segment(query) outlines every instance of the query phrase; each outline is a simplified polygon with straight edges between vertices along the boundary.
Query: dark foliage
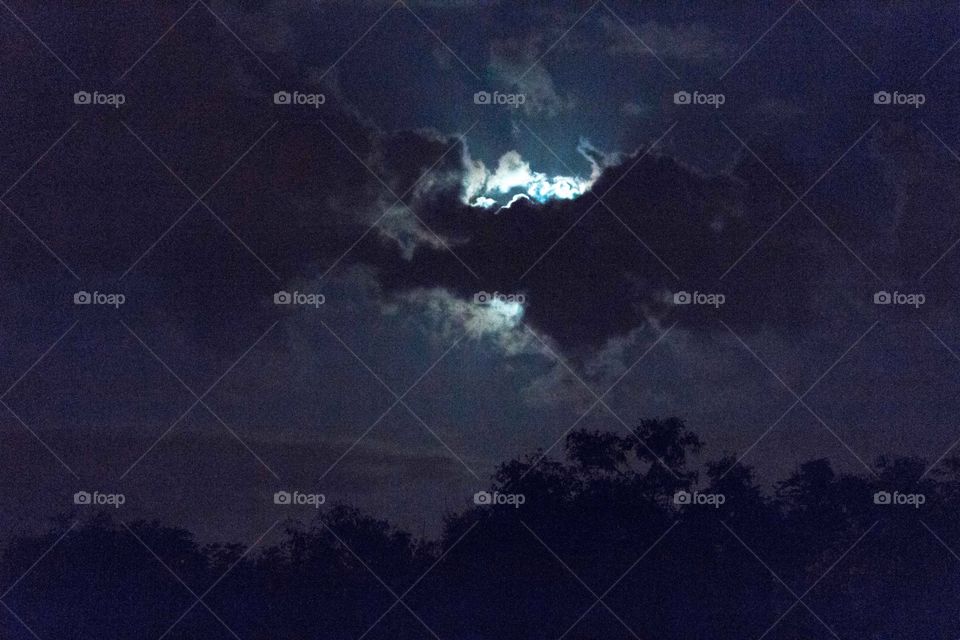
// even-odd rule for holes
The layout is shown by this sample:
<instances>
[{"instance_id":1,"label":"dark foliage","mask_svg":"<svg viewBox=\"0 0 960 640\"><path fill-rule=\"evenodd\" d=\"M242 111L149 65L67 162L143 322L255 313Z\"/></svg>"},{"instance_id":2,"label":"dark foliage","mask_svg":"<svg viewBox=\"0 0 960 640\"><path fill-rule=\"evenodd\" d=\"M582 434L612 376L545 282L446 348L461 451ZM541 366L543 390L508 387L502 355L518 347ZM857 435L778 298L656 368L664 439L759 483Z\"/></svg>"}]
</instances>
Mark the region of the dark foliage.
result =
<instances>
[{"instance_id":1,"label":"dark foliage","mask_svg":"<svg viewBox=\"0 0 960 640\"><path fill-rule=\"evenodd\" d=\"M289 522L284 533L251 551L239 545L198 545L189 532L147 522L126 523L103 515L79 525L59 524L45 535L11 541L1 564L4 590L0 637L13 639L180 638L298 639L303 638L440 638L445 639L640 638L950 638L960 633L956 610L960 588L960 560L949 548L960 548L960 521L955 516L960 490L960 463L952 458L926 474L927 464L917 459L878 459L874 475L838 474L825 459L808 462L769 490L760 489L750 469L730 459L692 465L702 443L679 420L645 421L630 435L576 432L567 438L565 462L534 454L501 465L490 492L523 496L522 504L473 505L447 520L440 541L422 541L343 505L328 509L310 526ZM923 495L923 505L895 504L910 496ZM893 504L876 504L876 492L891 493Z\"/></svg>"}]
</instances>

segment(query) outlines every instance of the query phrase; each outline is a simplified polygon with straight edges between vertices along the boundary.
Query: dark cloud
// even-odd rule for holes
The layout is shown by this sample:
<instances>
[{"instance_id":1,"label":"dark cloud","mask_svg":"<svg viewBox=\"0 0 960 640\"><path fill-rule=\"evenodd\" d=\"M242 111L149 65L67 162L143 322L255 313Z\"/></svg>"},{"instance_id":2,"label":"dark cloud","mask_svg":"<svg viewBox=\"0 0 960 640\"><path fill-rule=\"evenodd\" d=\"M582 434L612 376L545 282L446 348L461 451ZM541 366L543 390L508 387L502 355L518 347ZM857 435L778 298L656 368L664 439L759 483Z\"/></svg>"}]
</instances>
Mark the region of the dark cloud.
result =
<instances>
[{"instance_id":1,"label":"dark cloud","mask_svg":"<svg viewBox=\"0 0 960 640\"><path fill-rule=\"evenodd\" d=\"M956 90L946 83L958 64L950 54L922 82L917 79L953 42L946 34L934 45L922 34L945 16L906 8L868 10L855 25L832 7L810 4L883 78L883 87L801 5L728 76L726 109L696 111L673 104L673 91L712 87L706 69L726 70L787 7L708 7L693 20L681 5L644 8L610 1L609 5L683 76L679 82L600 6L556 48L546 51L590 6L427 2L398 5L364 36L390 3L272 2L198 5L138 63L138 59L190 5L126 7L115 13L24 6L22 16L82 78L78 81L9 16L1 22L3 49L2 183L12 212L0 211L0 304L0 370L10 385L78 319L74 332L5 399L20 416L86 477L115 479L122 462L146 449L192 400L186 389L117 321L121 318L198 394L229 371L208 402L259 455L283 472L335 461L395 400L376 378L402 394L465 332L469 337L409 396L409 404L483 477L497 460L553 443L596 399L525 331L523 320L598 390L612 384L674 320L678 327L612 395L610 403L629 423L651 415L685 414L721 449L743 452L789 405L792 396L719 322L738 332L798 392L811 384L877 319L889 325L842 374L848 381L869 372L876 394L849 384L817 390L818 408L857 452L903 440L899 422L929 427L901 448L939 454L953 439L948 388L956 362L906 309L877 309L871 295L881 289L925 292L924 321L952 346L960 221L957 217ZM403 492L390 482L388 468L419 487L441 484L466 491L476 480L401 407L348 455L334 485L358 495L357 477L374 476L363 499L390 514L403 511ZM199 409L143 467L149 478L179 476L203 460L198 486L236 478L245 493L272 489L269 473L214 419ZM464 181L509 153L549 179L578 175L593 186L579 197L481 208L464 204ZM931 95L922 114L876 109L869 97L902 76ZM24 438L5 453L23 472L62 473L57 464L11 415L2 426ZM812 415L785 418L792 450L824 456L840 448ZM530 93L529 110L474 105L474 91L506 89L533 64L520 90ZM497 317L472 302L478 290L526 295L523 315ZM312 314L271 304L277 289L324 292L330 304ZM73 91L113 88L128 98L121 110L89 110L72 104ZM121 314L69 304L80 288L126 294ZM672 305L674 291L723 293L721 308ZM324 93L322 107L274 105L275 91ZM890 51L918 36L925 51L901 68L876 33L890 37ZM36 496L19 478L4 510L18 519ZM757 450L772 464L791 464L775 434ZM216 501L191 494L199 510L170 516L199 521ZM440 513L446 505L424 494L410 511ZM623 426L597 411L583 421L598 430ZM903 391L920 378L934 389L922 396Z\"/></svg>"}]
</instances>

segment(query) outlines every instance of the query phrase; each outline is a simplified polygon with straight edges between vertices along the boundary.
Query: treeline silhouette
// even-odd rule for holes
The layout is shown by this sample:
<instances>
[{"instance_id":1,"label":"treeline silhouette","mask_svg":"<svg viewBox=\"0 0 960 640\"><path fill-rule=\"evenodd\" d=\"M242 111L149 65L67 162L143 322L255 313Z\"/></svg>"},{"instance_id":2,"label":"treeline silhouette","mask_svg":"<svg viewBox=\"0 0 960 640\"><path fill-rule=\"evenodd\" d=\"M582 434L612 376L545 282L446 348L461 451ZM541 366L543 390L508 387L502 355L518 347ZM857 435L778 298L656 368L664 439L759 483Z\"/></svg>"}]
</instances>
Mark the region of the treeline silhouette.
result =
<instances>
[{"instance_id":1,"label":"treeline silhouette","mask_svg":"<svg viewBox=\"0 0 960 640\"><path fill-rule=\"evenodd\" d=\"M470 505L447 518L439 540L421 540L345 505L326 508L312 524L291 523L251 551L238 544L199 545L188 531L147 522L125 523L106 513L73 528L66 518L44 535L15 538L3 556L0 638L81 639L238 638L242 640L420 638L459 640L640 638L644 639L953 638L960 636L960 560L950 549L960 550L960 460L945 459L928 472L928 462L913 458L877 459L872 473L838 474L825 459L808 462L771 488L760 487L751 468L728 458L695 465L703 443L678 419L642 421L633 434L578 431L568 435L562 460L534 453L501 465L489 491L524 496L523 504ZM700 497L678 504L677 491Z\"/></svg>"}]
</instances>

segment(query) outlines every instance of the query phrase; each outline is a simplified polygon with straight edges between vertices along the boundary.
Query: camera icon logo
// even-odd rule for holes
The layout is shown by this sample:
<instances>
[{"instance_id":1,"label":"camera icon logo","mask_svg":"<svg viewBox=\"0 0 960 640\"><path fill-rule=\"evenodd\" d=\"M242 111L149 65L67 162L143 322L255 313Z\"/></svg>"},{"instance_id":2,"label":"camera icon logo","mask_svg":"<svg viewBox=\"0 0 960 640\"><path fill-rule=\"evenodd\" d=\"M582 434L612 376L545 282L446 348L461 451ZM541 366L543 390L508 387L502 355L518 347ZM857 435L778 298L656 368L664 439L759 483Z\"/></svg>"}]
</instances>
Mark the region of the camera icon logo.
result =
<instances>
[{"instance_id":1,"label":"camera icon logo","mask_svg":"<svg viewBox=\"0 0 960 640\"><path fill-rule=\"evenodd\" d=\"M673 300L674 304L681 305L687 305L692 303L692 297L690 293L685 291L680 291L673 294Z\"/></svg>"},{"instance_id":2,"label":"camera icon logo","mask_svg":"<svg viewBox=\"0 0 960 640\"><path fill-rule=\"evenodd\" d=\"M890 293L885 291L880 291L875 293L873 298L874 304L887 305L892 303L892 298Z\"/></svg>"},{"instance_id":3,"label":"camera icon logo","mask_svg":"<svg viewBox=\"0 0 960 640\"><path fill-rule=\"evenodd\" d=\"M687 105L691 104L692 97L690 93L686 91L679 91L673 94L673 99L674 103L678 105Z\"/></svg>"},{"instance_id":4,"label":"camera icon logo","mask_svg":"<svg viewBox=\"0 0 960 640\"><path fill-rule=\"evenodd\" d=\"M290 505L292 500L291 494L286 491L279 491L275 493L273 498L274 504L283 505Z\"/></svg>"},{"instance_id":5,"label":"camera icon logo","mask_svg":"<svg viewBox=\"0 0 960 640\"><path fill-rule=\"evenodd\" d=\"M81 505L91 505L91 493L84 491L77 491L73 496L73 500L74 504Z\"/></svg>"},{"instance_id":6,"label":"camera icon logo","mask_svg":"<svg viewBox=\"0 0 960 640\"><path fill-rule=\"evenodd\" d=\"M874 504L881 505L887 505L891 504L891 494L886 491L879 491L874 494L873 498Z\"/></svg>"},{"instance_id":7,"label":"camera icon logo","mask_svg":"<svg viewBox=\"0 0 960 640\"><path fill-rule=\"evenodd\" d=\"M879 91L874 93L873 98L874 104L879 105L887 105L891 104L892 98L890 93L885 91Z\"/></svg>"},{"instance_id":8,"label":"camera icon logo","mask_svg":"<svg viewBox=\"0 0 960 640\"><path fill-rule=\"evenodd\" d=\"M292 297L290 293L285 291L279 291L274 294L274 304L279 304L288 305L292 303Z\"/></svg>"},{"instance_id":9,"label":"camera icon logo","mask_svg":"<svg viewBox=\"0 0 960 640\"><path fill-rule=\"evenodd\" d=\"M490 93L486 91L479 91L474 94L474 103L480 105L484 105L491 104L492 100L492 97Z\"/></svg>"},{"instance_id":10,"label":"camera icon logo","mask_svg":"<svg viewBox=\"0 0 960 640\"><path fill-rule=\"evenodd\" d=\"M92 97L90 93L85 91L79 91L73 94L73 98L74 104L81 105L89 105L92 101Z\"/></svg>"},{"instance_id":11,"label":"camera icon logo","mask_svg":"<svg viewBox=\"0 0 960 640\"><path fill-rule=\"evenodd\" d=\"M491 303L492 295L485 291L481 291L474 294L474 302L477 304L486 304Z\"/></svg>"},{"instance_id":12,"label":"camera icon logo","mask_svg":"<svg viewBox=\"0 0 960 640\"><path fill-rule=\"evenodd\" d=\"M692 503L692 497L690 493L684 490L680 490L675 493L674 498L674 503L680 505L687 505Z\"/></svg>"},{"instance_id":13,"label":"camera icon logo","mask_svg":"<svg viewBox=\"0 0 960 640\"><path fill-rule=\"evenodd\" d=\"M279 91L274 94L274 104L281 105L287 105L291 104L291 94L286 91Z\"/></svg>"},{"instance_id":14,"label":"camera icon logo","mask_svg":"<svg viewBox=\"0 0 960 640\"><path fill-rule=\"evenodd\" d=\"M479 505L491 505L493 502L493 497L491 493L486 491L480 491L475 493L473 497L474 504Z\"/></svg>"},{"instance_id":15,"label":"camera icon logo","mask_svg":"<svg viewBox=\"0 0 960 640\"><path fill-rule=\"evenodd\" d=\"M88 305L92 303L92 297L90 293L85 291L79 291L74 294L73 299L74 304L81 305Z\"/></svg>"}]
</instances>

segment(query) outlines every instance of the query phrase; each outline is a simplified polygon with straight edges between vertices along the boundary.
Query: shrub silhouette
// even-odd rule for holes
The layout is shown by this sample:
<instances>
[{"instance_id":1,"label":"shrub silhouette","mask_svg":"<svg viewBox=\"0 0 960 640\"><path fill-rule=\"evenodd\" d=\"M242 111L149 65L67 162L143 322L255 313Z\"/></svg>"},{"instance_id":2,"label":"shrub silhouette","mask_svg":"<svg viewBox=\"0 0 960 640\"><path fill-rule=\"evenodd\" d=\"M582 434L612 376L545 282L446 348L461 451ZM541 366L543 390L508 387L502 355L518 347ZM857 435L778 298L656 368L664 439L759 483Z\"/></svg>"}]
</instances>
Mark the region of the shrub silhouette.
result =
<instances>
[{"instance_id":1,"label":"shrub silhouette","mask_svg":"<svg viewBox=\"0 0 960 640\"><path fill-rule=\"evenodd\" d=\"M75 526L61 518L47 534L16 538L7 545L0 570L4 591L0 638L161 638L357 638L528 639L541 638L823 638L958 637L957 603L960 596L960 561L947 547L960 550L960 522L955 516L960 494L960 460L947 459L927 474L927 463L913 458L878 458L872 474L838 474L827 460L811 460L766 490L759 485L751 468L729 457L693 465L704 444L678 418L642 421L632 434L577 431L568 435L562 460L539 451L501 464L488 490L525 496L523 504L470 505L447 518L438 541L421 540L342 504L325 509L313 524L286 523L278 541L251 552L237 544L199 545L189 532L154 522L125 523L103 514ZM924 505L873 503L877 491L924 495ZM676 504L676 492L725 496L722 504Z\"/></svg>"}]
</instances>

